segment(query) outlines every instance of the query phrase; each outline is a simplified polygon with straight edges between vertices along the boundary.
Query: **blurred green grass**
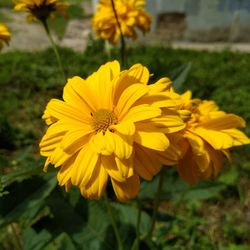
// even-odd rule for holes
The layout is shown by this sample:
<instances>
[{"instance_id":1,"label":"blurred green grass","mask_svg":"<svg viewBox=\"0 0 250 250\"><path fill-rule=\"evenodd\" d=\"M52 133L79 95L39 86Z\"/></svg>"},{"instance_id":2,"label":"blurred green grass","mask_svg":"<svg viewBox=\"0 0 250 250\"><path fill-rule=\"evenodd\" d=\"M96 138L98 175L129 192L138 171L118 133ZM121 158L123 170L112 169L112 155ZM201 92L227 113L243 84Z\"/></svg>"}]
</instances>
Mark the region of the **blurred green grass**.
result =
<instances>
[{"instance_id":1,"label":"blurred green grass","mask_svg":"<svg viewBox=\"0 0 250 250\"><path fill-rule=\"evenodd\" d=\"M49 183L50 197L47 189L39 190L42 194L47 203L41 200L39 205L43 208L35 218L24 208L20 208L13 218L19 223L18 229L23 230L22 238L31 249L37 243L35 239L43 239L45 243L53 239L63 238L61 245L67 237L69 247L63 249L85 249L80 247L82 241L76 236L72 237L75 228L63 235L58 235L58 231L63 230L56 223L65 227L70 221L64 222L64 216L59 214L58 220L51 221L51 211L57 208L52 199L57 199L58 206L66 206L69 216L76 216L75 224L78 219L69 205L65 205L63 199L67 199L72 203L80 205L71 197L62 192L59 188L54 190L56 184L47 177L34 177L29 180L25 173L32 175L39 172L42 167L43 161L39 155L38 143L46 128L41 118L42 114L47 102L52 98L61 98L62 91L65 83L62 78L52 51L47 50L34 53L24 52L14 52L2 53L0 57L0 111L0 174L13 173L8 178L4 180L7 186L6 191L11 193L0 198L0 220L2 215L8 215L7 211L12 211L23 198L22 195L29 197L32 187L36 188L45 182ZM250 146L235 149L233 166L226 165L225 170L218 180L191 187L179 180L175 171L168 171L164 196L167 201L162 203L160 222L157 226L155 241L157 249L193 250L198 249L242 250L250 248L250 218L246 217L250 206ZM250 54L227 52L200 52L148 46L142 47L130 48L127 53L129 67L135 63L141 63L147 66L153 74L151 78L152 83L161 77L168 76L174 80L180 68L191 63L191 68L188 73L185 82L181 85L180 92L191 89L195 97L215 100L223 110L241 115L249 124L250 120L249 108L250 104ZM84 78L108 60L119 58L119 51L112 49L110 57L103 51L104 47L102 42L90 41L85 53L77 53L67 49L59 48L69 78L78 75ZM0 229L0 248L6 249L10 248L11 237L5 229ZM34 237L34 242L29 244L29 237ZM245 130L250 136L250 125ZM45 248L43 245L41 249L58 249L56 248ZM75 243L78 247L72 248Z\"/></svg>"}]
</instances>

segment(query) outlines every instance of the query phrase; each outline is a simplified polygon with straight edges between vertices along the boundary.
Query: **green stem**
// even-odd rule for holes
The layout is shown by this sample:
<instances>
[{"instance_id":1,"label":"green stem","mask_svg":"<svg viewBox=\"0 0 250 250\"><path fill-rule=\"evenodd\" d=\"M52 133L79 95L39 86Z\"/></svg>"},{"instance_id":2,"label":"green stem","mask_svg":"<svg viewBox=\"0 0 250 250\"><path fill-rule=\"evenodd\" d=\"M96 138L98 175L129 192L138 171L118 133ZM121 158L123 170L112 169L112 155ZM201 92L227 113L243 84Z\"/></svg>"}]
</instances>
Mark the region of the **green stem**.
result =
<instances>
[{"instance_id":1,"label":"green stem","mask_svg":"<svg viewBox=\"0 0 250 250\"><path fill-rule=\"evenodd\" d=\"M113 216L112 209L110 203L110 202L106 193L104 195L106 201L108 213L111 220L112 225L115 235L118 245L118 249L121 250L123 250L123 247L120 235L114 218Z\"/></svg>"},{"instance_id":2,"label":"green stem","mask_svg":"<svg viewBox=\"0 0 250 250\"><path fill-rule=\"evenodd\" d=\"M140 244L140 230L141 214L142 210L141 209L141 204L139 198L137 201L137 206L138 212L137 217L136 232L136 239L135 239L133 244L131 250L139 250Z\"/></svg>"},{"instance_id":3,"label":"green stem","mask_svg":"<svg viewBox=\"0 0 250 250\"><path fill-rule=\"evenodd\" d=\"M163 184L164 178L164 173L162 170L160 173L159 179L158 186L156 194L154 201L154 204L152 218L151 226L149 232L143 237L141 238L144 239L149 238L152 234L154 230L156 221L157 214L160 203L160 198Z\"/></svg>"},{"instance_id":4,"label":"green stem","mask_svg":"<svg viewBox=\"0 0 250 250\"><path fill-rule=\"evenodd\" d=\"M125 64L125 59L126 45L124 36L121 28L121 24L120 24L117 12L115 7L114 0L111 0L112 6L113 11L115 16L118 28L120 32L121 42L121 47L120 51L121 55L121 61L123 66L127 66Z\"/></svg>"},{"instance_id":5,"label":"green stem","mask_svg":"<svg viewBox=\"0 0 250 250\"><path fill-rule=\"evenodd\" d=\"M41 21L44 27L50 41L52 47L56 56L57 61L62 74L64 79L65 79L66 82L67 80L64 68L62 62L61 58L56 45L51 35L51 33L49 29L49 27L47 23L46 19L42 20Z\"/></svg>"},{"instance_id":6,"label":"green stem","mask_svg":"<svg viewBox=\"0 0 250 250\"><path fill-rule=\"evenodd\" d=\"M23 249L23 245L21 240L20 237L16 231L15 225L12 223L10 225L12 232L14 235L15 241L16 239L16 244L15 244L18 249L21 250Z\"/></svg>"}]
</instances>

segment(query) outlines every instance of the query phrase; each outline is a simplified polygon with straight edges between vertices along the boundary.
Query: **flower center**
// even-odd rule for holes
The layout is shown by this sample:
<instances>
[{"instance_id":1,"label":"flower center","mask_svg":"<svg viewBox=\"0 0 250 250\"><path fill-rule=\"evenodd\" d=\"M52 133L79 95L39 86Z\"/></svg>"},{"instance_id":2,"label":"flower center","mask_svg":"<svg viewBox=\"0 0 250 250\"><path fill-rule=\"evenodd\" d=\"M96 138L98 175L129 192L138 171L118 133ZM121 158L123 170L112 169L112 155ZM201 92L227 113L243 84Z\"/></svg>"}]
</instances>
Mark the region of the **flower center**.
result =
<instances>
[{"instance_id":1,"label":"flower center","mask_svg":"<svg viewBox=\"0 0 250 250\"><path fill-rule=\"evenodd\" d=\"M107 129L108 129L110 125L114 125L117 124L118 121L116 116L114 112L106 109L101 109L96 112L92 114L93 121L92 125L96 132L100 132L101 131L105 133Z\"/></svg>"}]
</instances>

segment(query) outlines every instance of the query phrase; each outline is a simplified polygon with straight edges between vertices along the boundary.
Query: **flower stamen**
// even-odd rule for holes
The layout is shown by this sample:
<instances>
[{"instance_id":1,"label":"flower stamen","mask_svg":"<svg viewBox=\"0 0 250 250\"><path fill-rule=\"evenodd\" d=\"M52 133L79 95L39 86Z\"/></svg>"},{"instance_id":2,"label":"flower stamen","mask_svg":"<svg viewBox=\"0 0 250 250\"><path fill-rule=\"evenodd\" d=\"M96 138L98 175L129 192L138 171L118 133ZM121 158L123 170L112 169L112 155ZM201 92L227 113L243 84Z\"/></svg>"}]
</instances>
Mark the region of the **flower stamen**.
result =
<instances>
[{"instance_id":1,"label":"flower stamen","mask_svg":"<svg viewBox=\"0 0 250 250\"><path fill-rule=\"evenodd\" d=\"M101 130L104 134L108 128L109 129L110 126L113 125L117 124L118 120L114 112L106 109L101 109L94 113L91 113L92 119L93 117L93 121L92 125L95 131L97 132L101 132ZM109 131L113 132L115 131L111 130Z\"/></svg>"}]
</instances>

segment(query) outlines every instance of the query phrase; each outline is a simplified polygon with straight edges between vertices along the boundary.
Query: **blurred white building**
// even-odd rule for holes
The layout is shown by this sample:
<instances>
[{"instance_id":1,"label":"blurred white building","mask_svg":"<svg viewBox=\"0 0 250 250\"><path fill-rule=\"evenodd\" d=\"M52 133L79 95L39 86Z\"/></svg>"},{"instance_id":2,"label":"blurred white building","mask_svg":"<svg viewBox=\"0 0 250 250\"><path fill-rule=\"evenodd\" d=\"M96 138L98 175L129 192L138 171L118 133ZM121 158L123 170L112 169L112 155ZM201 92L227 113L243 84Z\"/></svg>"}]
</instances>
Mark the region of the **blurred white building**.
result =
<instances>
[{"instance_id":1,"label":"blurred white building","mask_svg":"<svg viewBox=\"0 0 250 250\"><path fill-rule=\"evenodd\" d=\"M245 41L250 42L250 0L147 0L147 8L148 10L154 18L152 26L152 32L162 32L163 37L165 34L167 40L180 40L203 41ZM93 0L93 7L99 1L97 0Z\"/></svg>"}]
</instances>

